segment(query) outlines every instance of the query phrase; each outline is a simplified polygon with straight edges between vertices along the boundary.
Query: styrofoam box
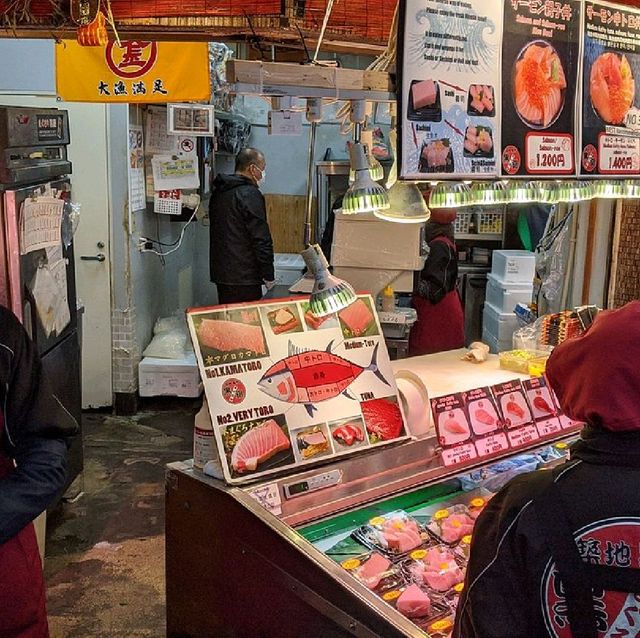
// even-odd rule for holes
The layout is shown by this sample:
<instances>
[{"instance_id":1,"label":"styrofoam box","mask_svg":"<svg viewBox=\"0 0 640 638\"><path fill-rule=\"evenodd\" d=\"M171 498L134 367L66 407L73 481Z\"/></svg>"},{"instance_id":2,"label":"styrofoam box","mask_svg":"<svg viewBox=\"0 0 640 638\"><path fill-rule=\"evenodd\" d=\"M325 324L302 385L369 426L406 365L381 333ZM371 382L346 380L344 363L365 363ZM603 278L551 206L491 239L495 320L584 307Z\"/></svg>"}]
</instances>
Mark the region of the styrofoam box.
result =
<instances>
[{"instance_id":1,"label":"styrofoam box","mask_svg":"<svg viewBox=\"0 0 640 638\"><path fill-rule=\"evenodd\" d=\"M513 333L518 327L518 321L515 313L502 313L495 307L489 303L485 303L483 314L483 329L489 334L499 341L511 341Z\"/></svg>"},{"instance_id":2,"label":"styrofoam box","mask_svg":"<svg viewBox=\"0 0 640 638\"><path fill-rule=\"evenodd\" d=\"M275 255L274 259L275 275L275 280L277 284L290 286L299 280L303 273L305 266L302 256L298 254L280 253Z\"/></svg>"},{"instance_id":3,"label":"styrofoam box","mask_svg":"<svg viewBox=\"0 0 640 638\"><path fill-rule=\"evenodd\" d=\"M482 341L490 347L490 352L495 354L513 349L512 341L511 339L500 341L493 336L484 329L483 328L482 337Z\"/></svg>"},{"instance_id":4,"label":"styrofoam box","mask_svg":"<svg viewBox=\"0 0 640 638\"><path fill-rule=\"evenodd\" d=\"M532 283L535 275L535 257L534 253L524 250L493 250L492 269L492 274L496 275L499 279L505 282L524 283Z\"/></svg>"},{"instance_id":5,"label":"styrofoam box","mask_svg":"<svg viewBox=\"0 0 640 638\"><path fill-rule=\"evenodd\" d=\"M531 303L533 291L533 283L527 283L506 282L500 279L494 274L490 273L487 277L486 297L486 301L503 313L512 312L518 303L522 303L527 304Z\"/></svg>"},{"instance_id":6,"label":"styrofoam box","mask_svg":"<svg viewBox=\"0 0 640 638\"><path fill-rule=\"evenodd\" d=\"M183 359L165 359L146 357L139 362L139 394L143 397L161 396L198 397L202 392L203 386L201 382L196 359L194 353Z\"/></svg>"},{"instance_id":7,"label":"styrofoam box","mask_svg":"<svg viewBox=\"0 0 640 638\"><path fill-rule=\"evenodd\" d=\"M412 292L414 287L414 272L410 270L403 271L353 267L335 266L332 273L337 277L346 281L352 285L356 291L370 292L374 297L381 293L387 285L391 285L395 292Z\"/></svg>"}]
</instances>

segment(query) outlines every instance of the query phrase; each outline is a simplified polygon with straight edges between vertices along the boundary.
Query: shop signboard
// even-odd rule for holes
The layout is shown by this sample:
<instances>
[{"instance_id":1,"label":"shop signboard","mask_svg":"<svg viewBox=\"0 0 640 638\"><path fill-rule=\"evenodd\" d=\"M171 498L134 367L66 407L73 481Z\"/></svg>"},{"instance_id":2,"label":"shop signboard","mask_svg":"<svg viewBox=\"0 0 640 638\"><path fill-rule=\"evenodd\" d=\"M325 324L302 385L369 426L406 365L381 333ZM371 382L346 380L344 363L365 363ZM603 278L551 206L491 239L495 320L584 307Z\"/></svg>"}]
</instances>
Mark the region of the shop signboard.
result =
<instances>
[{"instance_id":1,"label":"shop signboard","mask_svg":"<svg viewBox=\"0 0 640 638\"><path fill-rule=\"evenodd\" d=\"M599 175L639 175L640 168L640 10L601 2L586 2L584 12L584 54L582 72L581 139L580 147L581 173L586 176Z\"/></svg>"},{"instance_id":2,"label":"shop signboard","mask_svg":"<svg viewBox=\"0 0 640 638\"><path fill-rule=\"evenodd\" d=\"M580 61L581 20L582 2L575 0L546 1L542 0L504 0L504 31L502 41L502 103L501 168L503 176L570 176L576 174L575 148L576 134L576 91Z\"/></svg>"},{"instance_id":3,"label":"shop signboard","mask_svg":"<svg viewBox=\"0 0 640 638\"><path fill-rule=\"evenodd\" d=\"M219 455L226 480L230 483L241 483L322 462L333 461L343 456L401 440L407 436L396 384L372 296L362 295L355 303L337 314L321 319L311 316L307 299L284 299L264 302L188 310L187 317L209 408Z\"/></svg>"},{"instance_id":4,"label":"shop signboard","mask_svg":"<svg viewBox=\"0 0 640 638\"><path fill-rule=\"evenodd\" d=\"M500 145L500 91L499 61L502 32L502 3L483 0L408 0L401 3L400 34L400 79L398 87L400 133L399 138L400 176L406 179L472 178L490 178L496 176Z\"/></svg>"},{"instance_id":5,"label":"shop signboard","mask_svg":"<svg viewBox=\"0 0 640 638\"><path fill-rule=\"evenodd\" d=\"M65 40L56 44L56 84L58 97L66 101L117 103L161 103L204 100L210 99L210 85L208 47L207 42L160 42L141 40L124 40L119 43L112 41L105 46L83 46L72 40Z\"/></svg>"}]
</instances>

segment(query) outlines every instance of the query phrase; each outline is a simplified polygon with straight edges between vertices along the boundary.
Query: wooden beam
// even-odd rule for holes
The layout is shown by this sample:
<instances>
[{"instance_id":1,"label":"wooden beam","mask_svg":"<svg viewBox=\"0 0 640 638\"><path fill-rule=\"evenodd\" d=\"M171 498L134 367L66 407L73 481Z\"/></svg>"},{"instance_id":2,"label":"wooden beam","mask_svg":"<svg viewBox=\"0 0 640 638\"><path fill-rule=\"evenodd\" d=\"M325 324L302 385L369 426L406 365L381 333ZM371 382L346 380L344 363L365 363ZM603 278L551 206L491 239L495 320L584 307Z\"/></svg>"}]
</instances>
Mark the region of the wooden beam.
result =
<instances>
[{"instance_id":1,"label":"wooden beam","mask_svg":"<svg viewBox=\"0 0 640 638\"><path fill-rule=\"evenodd\" d=\"M615 205L613 238L612 242L611 263L610 278L607 299L607 309L615 308L615 295L617 288L617 278L618 262L620 255L620 240L623 214L622 209L622 200L617 199Z\"/></svg>"},{"instance_id":2,"label":"wooden beam","mask_svg":"<svg viewBox=\"0 0 640 638\"><path fill-rule=\"evenodd\" d=\"M588 223L586 249L584 265L584 270L581 301L582 305L587 305L589 302L591 279L593 264L593 254L595 239L595 228L596 224L598 200L593 198L590 203Z\"/></svg>"}]
</instances>

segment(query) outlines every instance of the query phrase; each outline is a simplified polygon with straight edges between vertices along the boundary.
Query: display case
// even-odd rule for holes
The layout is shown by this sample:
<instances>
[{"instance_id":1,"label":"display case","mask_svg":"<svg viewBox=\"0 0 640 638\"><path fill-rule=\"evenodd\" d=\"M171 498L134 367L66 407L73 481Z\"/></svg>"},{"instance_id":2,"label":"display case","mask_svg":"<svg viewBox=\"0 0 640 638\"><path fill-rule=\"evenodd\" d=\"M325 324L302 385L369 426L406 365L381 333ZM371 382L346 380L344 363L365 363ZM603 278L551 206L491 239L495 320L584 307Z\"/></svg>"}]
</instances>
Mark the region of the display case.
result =
<instances>
[{"instance_id":1,"label":"display case","mask_svg":"<svg viewBox=\"0 0 640 638\"><path fill-rule=\"evenodd\" d=\"M167 471L166 510L167 636L187 638L260 636L281 638L307 636L410 637L447 636L455 604L455 590L435 592L428 589L432 613L413 621L396 609L400 596L410 582L405 561L425 556L409 551L416 547L425 550L442 544L428 523L446 516L435 512L471 504L478 496L484 504L491 494L481 483L470 487L469 473L528 452L527 462L519 463L519 469L535 468L540 458L561 460L563 452L552 446L576 433L569 428L513 449L454 466L444 467L436 436L429 435L290 475L242 487L231 487L194 469L190 461L171 464ZM484 367L461 363L458 351L395 363L412 369L427 381L431 397L513 379L517 374L499 369L496 356ZM391 541L379 552L393 563L385 589L362 578L359 570L372 546L365 532L383 523L391 512L403 512L419 526L420 538L411 546L399 546L400 556L391 556ZM464 568L464 555L451 543L459 567ZM544 457L530 454L543 447L547 451ZM402 578L394 582L396 571Z\"/></svg>"}]
</instances>

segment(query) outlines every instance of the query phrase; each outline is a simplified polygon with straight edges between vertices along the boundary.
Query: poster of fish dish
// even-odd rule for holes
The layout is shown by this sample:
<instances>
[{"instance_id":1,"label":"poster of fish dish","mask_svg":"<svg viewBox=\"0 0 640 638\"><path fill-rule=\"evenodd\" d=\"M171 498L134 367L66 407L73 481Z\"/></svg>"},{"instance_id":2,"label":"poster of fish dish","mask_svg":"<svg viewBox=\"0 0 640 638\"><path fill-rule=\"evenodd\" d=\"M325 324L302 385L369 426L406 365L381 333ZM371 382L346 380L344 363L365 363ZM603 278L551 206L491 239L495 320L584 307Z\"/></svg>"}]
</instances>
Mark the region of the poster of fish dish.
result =
<instances>
[{"instance_id":1,"label":"poster of fish dish","mask_svg":"<svg viewBox=\"0 0 640 638\"><path fill-rule=\"evenodd\" d=\"M401 3L401 71L399 87L399 119L401 134L399 138L400 176L406 179L436 179L440 177L475 178L496 176L500 145L499 138L500 87L499 66L500 44L502 32L502 4L483 0L408 0Z\"/></svg>"},{"instance_id":2,"label":"poster of fish dish","mask_svg":"<svg viewBox=\"0 0 640 638\"><path fill-rule=\"evenodd\" d=\"M581 14L582 3L578 0L564 0L556 2L532 2L528 0L504 0L504 33L502 43L502 104L501 169L504 176L563 176L576 174L575 148L576 132L576 89L580 64Z\"/></svg>"},{"instance_id":3,"label":"poster of fish dish","mask_svg":"<svg viewBox=\"0 0 640 638\"><path fill-rule=\"evenodd\" d=\"M220 458L227 482L241 483L398 441L407 436L401 405L379 321L371 296L361 295L355 303L335 315L319 321L309 315L307 299L290 299L188 310L187 319L205 389Z\"/></svg>"},{"instance_id":4,"label":"poster of fish dish","mask_svg":"<svg viewBox=\"0 0 640 638\"><path fill-rule=\"evenodd\" d=\"M640 171L640 54L638 50L638 39L640 35L640 11L634 8L596 2L587 2L584 11L584 56L582 78L581 141L581 175L637 175Z\"/></svg>"}]
</instances>

